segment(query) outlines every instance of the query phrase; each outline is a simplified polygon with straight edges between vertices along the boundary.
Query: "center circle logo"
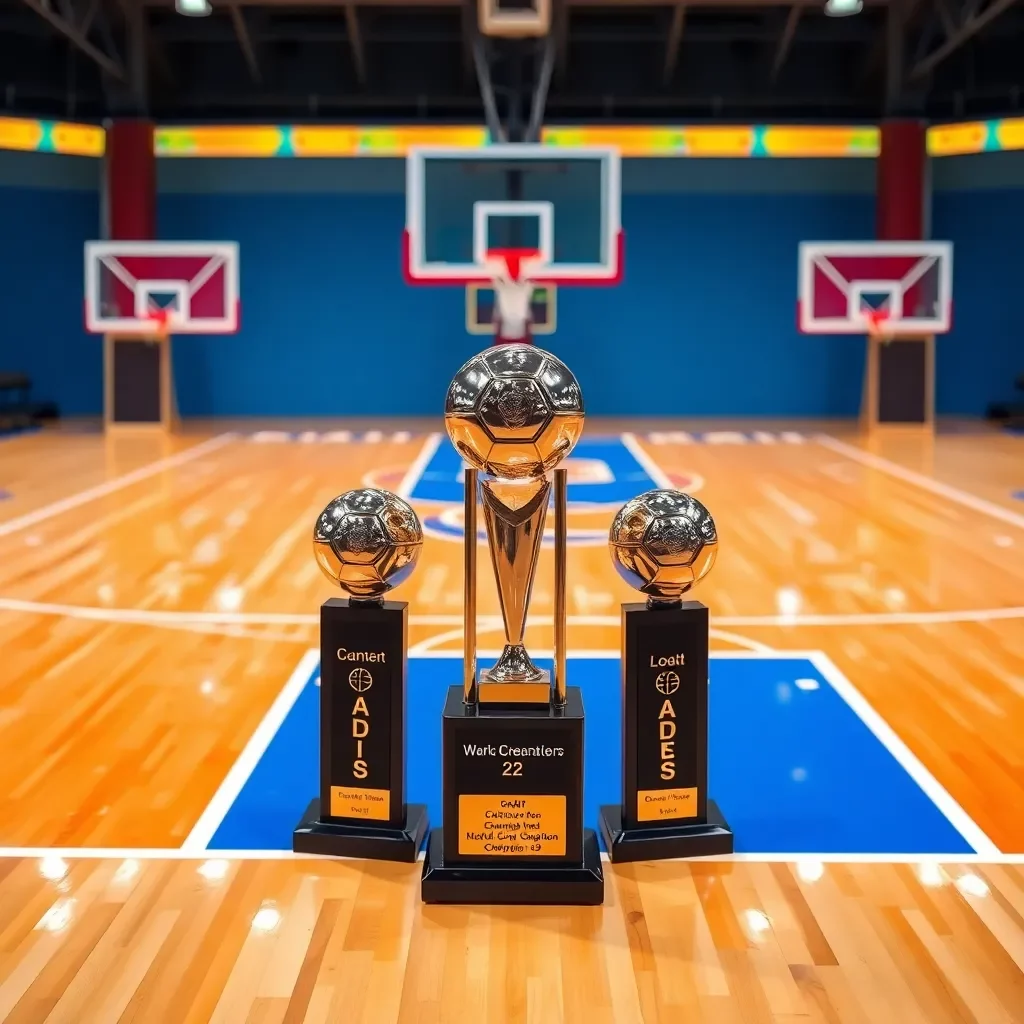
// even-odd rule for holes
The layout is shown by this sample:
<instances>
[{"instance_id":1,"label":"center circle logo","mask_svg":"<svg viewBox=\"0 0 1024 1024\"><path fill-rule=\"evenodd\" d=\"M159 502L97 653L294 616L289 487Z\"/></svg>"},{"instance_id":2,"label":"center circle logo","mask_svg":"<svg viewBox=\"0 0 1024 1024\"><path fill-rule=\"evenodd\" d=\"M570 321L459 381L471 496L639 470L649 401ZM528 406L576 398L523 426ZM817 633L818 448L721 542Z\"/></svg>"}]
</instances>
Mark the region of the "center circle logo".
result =
<instances>
[{"instance_id":1,"label":"center circle logo","mask_svg":"<svg viewBox=\"0 0 1024 1024\"><path fill-rule=\"evenodd\" d=\"M373 680L372 676L369 671L364 668L355 668L349 673L348 680L350 686L357 692L363 692L367 691L371 688Z\"/></svg>"},{"instance_id":2,"label":"center circle logo","mask_svg":"<svg viewBox=\"0 0 1024 1024\"><path fill-rule=\"evenodd\" d=\"M679 689L680 683L680 677L676 672L671 670L659 673L655 680L656 689L663 694L668 695L675 693Z\"/></svg>"}]
</instances>

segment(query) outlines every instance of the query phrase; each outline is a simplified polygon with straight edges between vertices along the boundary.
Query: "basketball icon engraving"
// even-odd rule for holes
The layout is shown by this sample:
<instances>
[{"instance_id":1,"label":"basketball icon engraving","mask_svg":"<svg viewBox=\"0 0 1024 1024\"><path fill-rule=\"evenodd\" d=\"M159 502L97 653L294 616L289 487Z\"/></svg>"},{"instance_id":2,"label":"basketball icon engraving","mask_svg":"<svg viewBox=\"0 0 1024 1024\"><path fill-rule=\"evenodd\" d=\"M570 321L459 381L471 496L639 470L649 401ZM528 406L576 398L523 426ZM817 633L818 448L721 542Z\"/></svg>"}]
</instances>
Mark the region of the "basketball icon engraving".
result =
<instances>
[{"instance_id":1,"label":"basketball icon engraving","mask_svg":"<svg viewBox=\"0 0 1024 1024\"><path fill-rule=\"evenodd\" d=\"M665 695L670 695L674 693L679 689L680 683L680 676L674 671L669 670L659 673L655 681L656 689L661 693Z\"/></svg>"},{"instance_id":2,"label":"basketball icon engraving","mask_svg":"<svg viewBox=\"0 0 1024 1024\"><path fill-rule=\"evenodd\" d=\"M348 680L350 687L357 692L365 692L369 690L373 683L373 678L370 672L363 668L355 668L349 673Z\"/></svg>"},{"instance_id":3,"label":"basketball icon engraving","mask_svg":"<svg viewBox=\"0 0 1024 1024\"><path fill-rule=\"evenodd\" d=\"M616 515L609 532L609 549L616 571L631 586L648 596L652 603L678 602L685 593L710 572L717 554L718 536L714 521L707 509L693 497L680 491L664 489L648 491L627 502Z\"/></svg>"},{"instance_id":4,"label":"basketball icon engraving","mask_svg":"<svg viewBox=\"0 0 1024 1024\"><path fill-rule=\"evenodd\" d=\"M313 544L317 563L325 575L353 597L363 599L376 599L404 581L412 573L422 548L422 529L415 512L408 503L393 493L375 488L362 488L349 491L332 500L320 514L314 528Z\"/></svg>"}]
</instances>

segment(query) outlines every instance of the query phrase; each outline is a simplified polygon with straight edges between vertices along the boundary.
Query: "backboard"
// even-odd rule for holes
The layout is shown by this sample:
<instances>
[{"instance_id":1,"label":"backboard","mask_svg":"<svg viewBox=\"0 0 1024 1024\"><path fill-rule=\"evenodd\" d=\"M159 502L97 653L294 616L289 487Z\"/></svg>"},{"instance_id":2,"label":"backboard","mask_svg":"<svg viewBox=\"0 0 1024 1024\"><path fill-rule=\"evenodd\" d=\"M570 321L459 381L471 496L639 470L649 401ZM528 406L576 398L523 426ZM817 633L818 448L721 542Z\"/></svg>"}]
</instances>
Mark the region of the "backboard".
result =
<instances>
[{"instance_id":1,"label":"backboard","mask_svg":"<svg viewBox=\"0 0 1024 1024\"><path fill-rule=\"evenodd\" d=\"M224 242L94 241L85 244L85 295L86 329L93 333L150 333L159 319L164 319L171 334L205 334L232 333L238 330L239 302L238 245Z\"/></svg>"},{"instance_id":2,"label":"backboard","mask_svg":"<svg viewBox=\"0 0 1024 1024\"><path fill-rule=\"evenodd\" d=\"M466 330L471 335L495 335L494 321L496 298L494 287L488 284L474 282L466 286ZM554 334L557 324L557 285L541 284L534 288L531 302L530 317L530 332L533 336Z\"/></svg>"},{"instance_id":3,"label":"backboard","mask_svg":"<svg viewBox=\"0 0 1024 1024\"><path fill-rule=\"evenodd\" d=\"M881 314L889 336L941 334L951 330L952 308L952 244L948 242L879 241L875 242L803 242L799 249L798 294L799 298L799 330L811 334L868 334L872 319Z\"/></svg>"},{"instance_id":4,"label":"backboard","mask_svg":"<svg viewBox=\"0 0 1024 1024\"><path fill-rule=\"evenodd\" d=\"M613 147L555 148L538 144L498 144L481 149L412 147L406 161L406 223L403 258L405 275L409 283L454 285L491 281L492 271L487 264L488 254L513 251L537 252L548 269L533 276L540 282L562 284L617 284L622 276L621 186L619 152Z\"/></svg>"}]
</instances>

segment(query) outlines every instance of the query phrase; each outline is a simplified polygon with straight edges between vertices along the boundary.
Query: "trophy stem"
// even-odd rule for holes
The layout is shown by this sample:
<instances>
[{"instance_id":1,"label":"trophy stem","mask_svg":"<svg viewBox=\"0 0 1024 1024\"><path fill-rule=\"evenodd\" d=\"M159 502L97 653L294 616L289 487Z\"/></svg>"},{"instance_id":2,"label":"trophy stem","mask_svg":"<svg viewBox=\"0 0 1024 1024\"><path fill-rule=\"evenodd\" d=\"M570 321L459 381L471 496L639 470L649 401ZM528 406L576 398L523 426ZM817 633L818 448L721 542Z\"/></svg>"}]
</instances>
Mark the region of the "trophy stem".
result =
<instances>
[{"instance_id":1,"label":"trophy stem","mask_svg":"<svg viewBox=\"0 0 1024 1024\"><path fill-rule=\"evenodd\" d=\"M565 705L567 697L566 663L567 657L567 645L566 628L567 624L566 601L567 552L567 471L564 467L554 470L554 562L554 703L559 706Z\"/></svg>"},{"instance_id":2,"label":"trophy stem","mask_svg":"<svg viewBox=\"0 0 1024 1024\"><path fill-rule=\"evenodd\" d=\"M463 681L464 703L475 704L477 700L477 685L476 676L477 654L476 618L477 604L477 522L478 470L466 466L464 478L464 665Z\"/></svg>"},{"instance_id":3,"label":"trophy stem","mask_svg":"<svg viewBox=\"0 0 1024 1024\"><path fill-rule=\"evenodd\" d=\"M542 683L548 675L534 665L525 651L523 641L531 592L540 551L551 483L545 477L516 480L485 478L481 481L481 493L489 546L505 631L506 646L496 665L482 674L481 679L494 683Z\"/></svg>"}]
</instances>

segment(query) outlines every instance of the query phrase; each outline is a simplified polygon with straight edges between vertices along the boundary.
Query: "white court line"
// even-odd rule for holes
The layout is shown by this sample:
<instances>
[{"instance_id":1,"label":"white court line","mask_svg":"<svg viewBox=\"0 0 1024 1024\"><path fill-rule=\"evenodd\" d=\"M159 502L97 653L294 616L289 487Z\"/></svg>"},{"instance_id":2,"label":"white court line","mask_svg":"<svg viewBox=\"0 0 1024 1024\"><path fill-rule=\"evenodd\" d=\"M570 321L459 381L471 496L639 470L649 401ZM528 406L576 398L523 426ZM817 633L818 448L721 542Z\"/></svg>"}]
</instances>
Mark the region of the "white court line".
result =
<instances>
[{"instance_id":1,"label":"white court line","mask_svg":"<svg viewBox=\"0 0 1024 1024\"><path fill-rule=\"evenodd\" d=\"M176 454L146 465L126 474L112 479L6 522L0 523L0 538L39 523L96 499L110 494L164 471L191 461L219 448L236 438L237 434L223 433Z\"/></svg>"},{"instance_id":2,"label":"white court line","mask_svg":"<svg viewBox=\"0 0 1024 1024\"><path fill-rule=\"evenodd\" d=\"M654 460L643 447L634 433L628 432L620 435L621 442L656 485L659 489L675 489L672 481L667 474Z\"/></svg>"},{"instance_id":3,"label":"white court line","mask_svg":"<svg viewBox=\"0 0 1024 1024\"><path fill-rule=\"evenodd\" d=\"M889 460L838 440L828 435L819 435L815 437L817 443L863 465L928 491L960 505L1024 530L1024 516L1011 510L925 475L909 469Z\"/></svg>"},{"instance_id":4,"label":"white court line","mask_svg":"<svg viewBox=\"0 0 1024 1024\"><path fill-rule=\"evenodd\" d=\"M397 488L396 492L400 497L408 499L422 476L427 466L441 444L442 438L441 433L432 433L426 438L418 455L408 468Z\"/></svg>"},{"instance_id":5,"label":"white court line","mask_svg":"<svg viewBox=\"0 0 1024 1024\"><path fill-rule=\"evenodd\" d=\"M807 657L819 672L940 811L976 852L985 857L998 856L1002 852L910 750L889 725L824 652L809 652Z\"/></svg>"},{"instance_id":6,"label":"white court line","mask_svg":"<svg viewBox=\"0 0 1024 1024\"><path fill-rule=\"evenodd\" d=\"M199 854L205 851L222 821L301 693L319 662L319 650L311 649L305 653L285 685L257 728L181 847L183 852Z\"/></svg>"},{"instance_id":7,"label":"white court line","mask_svg":"<svg viewBox=\"0 0 1024 1024\"><path fill-rule=\"evenodd\" d=\"M150 609L123 609L73 605L0 597L0 611L58 616L93 621L157 626L166 625L181 626L189 623L231 626L316 625L320 621L317 613L231 612L158 610ZM1024 605L1003 608L930 611L748 616L738 615L711 616L715 627L814 627L954 624L964 622L986 622L1024 618ZM410 615L410 625L453 627L462 625L463 616L454 614ZM576 626L619 627L621 619L617 615L569 615L567 624ZM479 622L501 624L500 616L482 616ZM540 616L528 619L528 625L542 624L551 620Z\"/></svg>"},{"instance_id":8,"label":"white court line","mask_svg":"<svg viewBox=\"0 0 1024 1024\"><path fill-rule=\"evenodd\" d=\"M188 851L182 848L128 847L0 847L0 859L31 859L60 858L68 860L129 859L142 861L159 860L204 862L214 860L234 862L255 861L311 860L322 864L324 859L321 855L298 853L283 849L216 850ZM996 864L1003 865L1024 865L1024 853L986 855L965 853L961 854L905 853L882 854L805 852L801 853L739 853L694 858L691 863L794 863L817 861L826 864L929 864L956 866ZM608 855L602 851L602 861L608 861ZM331 860L351 860L332 856ZM424 855L422 850L418 859L422 860Z\"/></svg>"}]
</instances>

